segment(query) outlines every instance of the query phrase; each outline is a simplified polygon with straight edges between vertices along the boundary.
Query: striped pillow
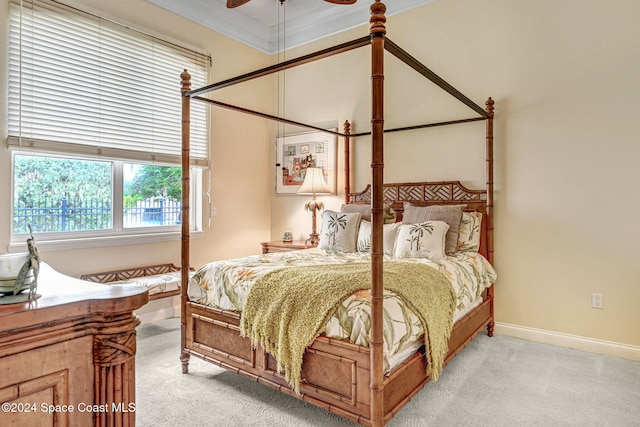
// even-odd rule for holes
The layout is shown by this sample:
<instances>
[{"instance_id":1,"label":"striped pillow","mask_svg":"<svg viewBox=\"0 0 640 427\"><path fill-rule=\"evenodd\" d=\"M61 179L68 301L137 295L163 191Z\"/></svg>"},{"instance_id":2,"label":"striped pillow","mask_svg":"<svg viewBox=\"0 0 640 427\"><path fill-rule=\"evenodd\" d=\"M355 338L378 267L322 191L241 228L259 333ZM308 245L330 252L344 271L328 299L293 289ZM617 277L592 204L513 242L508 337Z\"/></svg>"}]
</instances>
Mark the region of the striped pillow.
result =
<instances>
[{"instance_id":1,"label":"striped pillow","mask_svg":"<svg viewBox=\"0 0 640 427\"><path fill-rule=\"evenodd\" d=\"M415 224L430 221L445 221L449 226L445 240L445 253L448 255L455 253L457 248L459 235L459 230L465 205L446 205L418 206L414 205L409 202L404 202L404 211L402 221L403 224Z\"/></svg>"}]
</instances>

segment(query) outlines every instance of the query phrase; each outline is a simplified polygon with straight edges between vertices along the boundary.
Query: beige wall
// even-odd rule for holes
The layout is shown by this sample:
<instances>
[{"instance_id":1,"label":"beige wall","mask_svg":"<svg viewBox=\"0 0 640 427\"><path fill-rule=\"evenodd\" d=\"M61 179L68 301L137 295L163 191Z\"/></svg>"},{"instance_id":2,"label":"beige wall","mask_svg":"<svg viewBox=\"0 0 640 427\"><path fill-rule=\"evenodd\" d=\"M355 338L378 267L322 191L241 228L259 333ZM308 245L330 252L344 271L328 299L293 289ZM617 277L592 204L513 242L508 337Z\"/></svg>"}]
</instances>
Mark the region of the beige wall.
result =
<instances>
[{"instance_id":1,"label":"beige wall","mask_svg":"<svg viewBox=\"0 0 640 427\"><path fill-rule=\"evenodd\" d=\"M267 161L270 151L269 145L254 142L269 140L270 124L262 120L247 118L238 114L220 110L213 110L212 117L211 175L213 203L218 215L211 220L211 226L205 229L204 238L192 240L191 265L200 266L207 261L255 253L260 247L259 242L267 239L269 235L270 214L268 210L270 189L264 178L268 173ZM114 0L106 2L98 0L83 0L77 3L121 22L162 34L209 52L213 57L212 80L216 81L249 71L256 67L270 65L270 57L170 13L143 0ZM70 275L166 262L180 263L180 239L170 242L116 247L59 251L41 251L42 258L60 271ZM9 244L11 195L10 182L10 154L3 144L0 154L0 252L5 253ZM269 107L269 81L253 83L242 88L226 90L218 99L239 98L247 107L265 110ZM0 135L6 140L7 97L6 92L6 36L0 46ZM8 0L0 0L0 34L7 35ZM176 75L176 92L180 87L180 77Z\"/></svg>"},{"instance_id":2,"label":"beige wall","mask_svg":"<svg viewBox=\"0 0 640 427\"><path fill-rule=\"evenodd\" d=\"M480 105L490 95L496 100L496 209L495 214L496 262L499 278L496 288L496 319L500 323L640 346L640 227L637 220L640 147L635 115L640 92L638 81L640 38L635 17L640 16L640 3L632 0L610 2L558 1L515 2L508 0L439 0L387 20L387 36ZM385 173L388 181L459 179L468 184L481 185L484 181L483 125L472 124L454 128L411 132L386 138ZM368 127L368 56L360 51L317 63L320 71L311 72L321 83L314 87L291 72L287 77L287 93L313 102L304 111L292 100L290 110L303 120L301 111L308 113L307 121L352 118L358 130ZM432 117L460 118L458 109L435 97L437 111L426 106L435 94L418 86L417 80L387 60L387 126L421 123ZM273 200L271 232L275 239L286 229L291 229L300 237L309 232L309 216L301 209L307 196L280 196ZM369 183L369 158L366 141L357 142L356 188ZM296 51L291 57L367 34L365 26ZM603 293L604 309L591 309L591 293ZM328 207L338 208L342 198L322 197ZM336 94L326 95L328 85L336 89Z\"/></svg>"}]
</instances>

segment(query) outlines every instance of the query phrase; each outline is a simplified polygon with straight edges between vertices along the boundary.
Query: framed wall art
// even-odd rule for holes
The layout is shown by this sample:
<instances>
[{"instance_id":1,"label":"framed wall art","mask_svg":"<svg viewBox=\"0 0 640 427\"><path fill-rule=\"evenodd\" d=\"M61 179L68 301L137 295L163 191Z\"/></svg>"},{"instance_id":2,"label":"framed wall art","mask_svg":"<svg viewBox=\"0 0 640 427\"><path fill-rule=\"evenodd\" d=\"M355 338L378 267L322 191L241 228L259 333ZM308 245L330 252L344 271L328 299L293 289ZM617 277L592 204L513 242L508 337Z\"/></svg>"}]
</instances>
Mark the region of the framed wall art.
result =
<instances>
[{"instance_id":1,"label":"framed wall art","mask_svg":"<svg viewBox=\"0 0 640 427\"><path fill-rule=\"evenodd\" d=\"M307 167L318 167L323 170L324 178L334 194L336 186L336 152L337 136L323 132L311 132L284 136L276 138L276 148L277 152L276 161L277 172L276 177L276 194L296 194L304 180Z\"/></svg>"}]
</instances>

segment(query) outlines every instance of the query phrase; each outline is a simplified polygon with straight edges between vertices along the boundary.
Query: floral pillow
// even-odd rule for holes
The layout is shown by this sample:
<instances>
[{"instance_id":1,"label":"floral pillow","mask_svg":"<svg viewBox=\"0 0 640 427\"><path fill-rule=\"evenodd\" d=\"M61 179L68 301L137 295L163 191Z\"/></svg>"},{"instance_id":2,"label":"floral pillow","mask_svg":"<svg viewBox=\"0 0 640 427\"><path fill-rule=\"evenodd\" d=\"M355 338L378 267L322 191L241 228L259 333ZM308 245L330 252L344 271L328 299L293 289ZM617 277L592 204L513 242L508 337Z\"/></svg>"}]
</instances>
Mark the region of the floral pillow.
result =
<instances>
[{"instance_id":1,"label":"floral pillow","mask_svg":"<svg viewBox=\"0 0 640 427\"><path fill-rule=\"evenodd\" d=\"M443 221L427 221L421 223L401 225L398 231L394 252L395 258L421 258L440 259L445 258L445 240L449 225Z\"/></svg>"},{"instance_id":2,"label":"floral pillow","mask_svg":"<svg viewBox=\"0 0 640 427\"><path fill-rule=\"evenodd\" d=\"M321 214L322 224L318 248L338 252L355 252L358 233L358 229L360 222L360 213L345 213L326 210Z\"/></svg>"},{"instance_id":3,"label":"floral pillow","mask_svg":"<svg viewBox=\"0 0 640 427\"><path fill-rule=\"evenodd\" d=\"M472 212L463 212L462 220L460 225L457 251L466 252L478 252L480 244L480 237L482 217L482 213L474 211Z\"/></svg>"},{"instance_id":4,"label":"floral pillow","mask_svg":"<svg viewBox=\"0 0 640 427\"><path fill-rule=\"evenodd\" d=\"M372 226L370 222L363 219L361 222L358 234L357 247L358 252L371 252L372 248ZM383 224L383 252L386 254L392 255L394 249L397 233L401 224L399 223L395 223L391 224Z\"/></svg>"}]
</instances>

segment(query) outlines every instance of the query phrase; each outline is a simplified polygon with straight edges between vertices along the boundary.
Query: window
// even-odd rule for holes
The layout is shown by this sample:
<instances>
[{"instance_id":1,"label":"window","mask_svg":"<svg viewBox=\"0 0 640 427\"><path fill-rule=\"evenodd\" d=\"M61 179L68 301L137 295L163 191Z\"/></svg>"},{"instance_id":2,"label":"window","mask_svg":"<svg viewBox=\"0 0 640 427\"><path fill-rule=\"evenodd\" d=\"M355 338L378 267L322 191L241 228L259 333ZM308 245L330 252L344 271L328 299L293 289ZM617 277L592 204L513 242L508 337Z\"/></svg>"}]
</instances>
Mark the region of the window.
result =
<instances>
[{"instance_id":1,"label":"window","mask_svg":"<svg viewBox=\"0 0 640 427\"><path fill-rule=\"evenodd\" d=\"M50 233L95 231L115 229L120 230L153 227L171 227L181 224L181 167L133 163L118 161L92 160L57 157L47 157L16 153L14 157L14 181L13 234L24 234L32 231L36 233ZM122 186L115 187L114 175L122 169ZM122 213L120 222L120 216L112 214L117 210ZM115 199L122 203L114 203Z\"/></svg>"},{"instance_id":2,"label":"window","mask_svg":"<svg viewBox=\"0 0 640 427\"><path fill-rule=\"evenodd\" d=\"M22 242L30 224L39 241L99 238L137 235L164 234L178 231L181 220L180 191L181 123L180 73L188 68L194 87L207 85L210 59L207 55L76 9L48 0L12 0L10 6L8 143L13 151L13 219L12 242ZM208 164L207 114L205 105L195 105L191 123L192 203L196 211L202 207L202 175ZM190 221L195 231L201 227L200 212Z\"/></svg>"},{"instance_id":3,"label":"window","mask_svg":"<svg viewBox=\"0 0 640 427\"><path fill-rule=\"evenodd\" d=\"M106 161L95 161L16 154L14 158L14 189L13 230L14 234L57 232L109 230L113 227L112 207L113 203L113 165Z\"/></svg>"}]
</instances>

